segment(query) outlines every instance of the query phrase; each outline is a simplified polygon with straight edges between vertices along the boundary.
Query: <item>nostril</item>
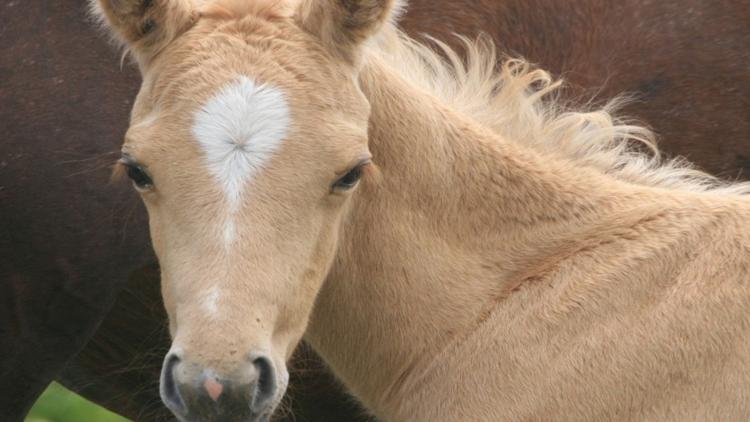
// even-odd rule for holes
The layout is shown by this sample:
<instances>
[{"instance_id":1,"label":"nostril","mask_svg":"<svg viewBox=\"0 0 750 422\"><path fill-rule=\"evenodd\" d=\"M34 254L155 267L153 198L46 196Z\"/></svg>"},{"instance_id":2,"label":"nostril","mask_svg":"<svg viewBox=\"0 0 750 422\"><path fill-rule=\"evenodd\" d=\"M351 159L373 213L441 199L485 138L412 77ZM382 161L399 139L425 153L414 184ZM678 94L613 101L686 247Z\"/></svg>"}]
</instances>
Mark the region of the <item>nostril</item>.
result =
<instances>
[{"instance_id":1,"label":"nostril","mask_svg":"<svg viewBox=\"0 0 750 422\"><path fill-rule=\"evenodd\" d=\"M176 366L179 364L181 359L175 354L169 353L166 358L162 369L161 386L161 393L162 399L169 408L178 413L183 413L185 409L185 405L180 394L176 383L174 374Z\"/></svg>"},{"instance_id":2,"label":"nostril","mask_svg":"<svg viewBox=\"0 0 750 422\"><path fill-rule=\"evenodd\" d=\"M277 386L274 368L272 362L266 357L261 356L253 360L253 364L257 370L258 378L256 387L255 396L252 403L252 407L254 411L259 412L265 410L275 396Z\"/></svg>"}]
</instances>

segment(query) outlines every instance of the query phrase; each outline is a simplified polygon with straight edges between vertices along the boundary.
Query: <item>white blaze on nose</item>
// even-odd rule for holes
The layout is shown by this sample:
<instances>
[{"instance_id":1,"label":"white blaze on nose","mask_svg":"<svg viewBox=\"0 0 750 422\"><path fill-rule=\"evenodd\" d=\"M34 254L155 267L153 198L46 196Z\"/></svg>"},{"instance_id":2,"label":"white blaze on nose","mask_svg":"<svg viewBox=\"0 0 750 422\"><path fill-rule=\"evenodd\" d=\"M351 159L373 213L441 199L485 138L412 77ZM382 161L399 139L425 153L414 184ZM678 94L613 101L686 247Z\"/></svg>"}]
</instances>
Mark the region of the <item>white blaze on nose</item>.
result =
<instances>
[{"instance_id":1,"label":"white blaze on nose","mask_svg":"<svg viewBox=\"0 0 750 422\"><path fill-rule=\"evenodd\" d=\"M210 316L214 316L218 314L218 302L220 294L218 287L213 287L204 298L203 304L206 311Z\"/></svg>"},{"instance_id":2,"label":"white blaze on nose","mask_svg":"<svg viewBox=\"0 0 750 422\"><path fill-rule=\"evenodd\" d=\"M236 237L236 226L234 220L230 218L224 225L223 234L223 241L225 245L229 245L233 244Z\"/></svg>"},{"instance_id":3,"label":"white blaze on nose","mask_svg":"<svg viewBox=\"0 0 750 422\"><path fill-rule=\"evenodd\" d=\"M235 81L221 89L196 113L192 133L202 147L208 168L220 185L226 196L230 216L226 220L226 226L222 236L225 244L231 244L235 238L235 225L231 216L240 207L244 185L263 168L286 137L290 122L290 112L284 93L278 89L268 84L257 84L246 76L241 76Z\"/></svg>"}]
</instances>

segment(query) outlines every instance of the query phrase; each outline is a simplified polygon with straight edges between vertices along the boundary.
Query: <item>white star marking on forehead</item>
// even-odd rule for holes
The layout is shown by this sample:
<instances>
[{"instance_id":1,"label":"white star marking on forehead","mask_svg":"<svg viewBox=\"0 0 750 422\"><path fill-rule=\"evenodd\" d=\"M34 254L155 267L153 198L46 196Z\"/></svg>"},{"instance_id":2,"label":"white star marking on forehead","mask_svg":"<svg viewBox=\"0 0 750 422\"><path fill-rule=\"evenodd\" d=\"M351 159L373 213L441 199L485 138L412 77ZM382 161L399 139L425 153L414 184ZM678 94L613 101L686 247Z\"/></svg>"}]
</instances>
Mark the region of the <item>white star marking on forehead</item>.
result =
<instances>
[{"instance_id":1,"label":"white star marking on forehead","mask_svg":"<svg viewBox=\"0 0 750 422\"><path fill-rule=\"evenodd\" d=\"M278 89L268 84L257 84L247 76L242 76L220 90L196 113L192 133L202 147L209 170L219 183L225 194L231 210L236 210L240 205L245 184L262 169L286 137L290 122L290 112L284 93Z\"/></svg>"}]
</instances>

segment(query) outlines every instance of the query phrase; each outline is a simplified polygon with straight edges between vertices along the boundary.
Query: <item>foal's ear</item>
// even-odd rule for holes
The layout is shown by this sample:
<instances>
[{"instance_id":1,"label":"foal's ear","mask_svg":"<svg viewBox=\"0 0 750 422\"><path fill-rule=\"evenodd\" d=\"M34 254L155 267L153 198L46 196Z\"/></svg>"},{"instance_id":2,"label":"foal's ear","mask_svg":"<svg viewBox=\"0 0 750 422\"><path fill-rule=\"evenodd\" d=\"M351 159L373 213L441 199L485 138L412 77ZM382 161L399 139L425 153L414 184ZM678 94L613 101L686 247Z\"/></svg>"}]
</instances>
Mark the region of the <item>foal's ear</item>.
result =
<instances>
[{"instance_id":1,"label":"foal's ear","mask_svg":"<svg viewBox=\"0 0 750 422\"><path fill-rule=\"evenodd\" d=\"M394 18L394 9L398 9L403 0L302 0L298 8L296 17L299 24L302 28L318 37L329 50L349 61L356 62L358 58L358 48L363 42L376 33L385 23Z\"/></svg>"},{"instance_id":2,"label":"foal's ear","mask_svg":"<svg viewBox=\"0 0 750 422\"><path fill-rule=\"evenodd\" d=\"M147 62L162 48L182 32L191 26L197 18L198 14L194 11L191 0L90 0L92 11L113 34L119 41L129 48L141 65Z\"/></svg>"}]
</instances>

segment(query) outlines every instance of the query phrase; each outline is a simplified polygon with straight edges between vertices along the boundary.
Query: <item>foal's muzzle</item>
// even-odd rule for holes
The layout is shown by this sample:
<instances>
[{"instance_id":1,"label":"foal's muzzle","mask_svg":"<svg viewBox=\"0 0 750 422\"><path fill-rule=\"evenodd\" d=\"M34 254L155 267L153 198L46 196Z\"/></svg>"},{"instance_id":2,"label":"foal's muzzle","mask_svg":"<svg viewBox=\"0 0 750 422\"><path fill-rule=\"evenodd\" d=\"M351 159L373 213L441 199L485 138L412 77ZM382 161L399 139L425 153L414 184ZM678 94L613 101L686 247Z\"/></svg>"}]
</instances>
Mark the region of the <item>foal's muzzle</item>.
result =
<instances>
[{"instance_id":1,"label":"foal's muzzle","mask_svg":"<svg viewBox=\"0 0 750 422\"><path fill-rule=\"evenodd\" d=\"M263 355L253 356L229 375L218 376L211 370L183 360L179 354L170 352L165 359L162 370L160 388L161 397L165 404L180 420L190 422L252 422L269 420L277 401L276 397L279 389L275 369L271 360Z\"/></svg>"}]
</instances>

